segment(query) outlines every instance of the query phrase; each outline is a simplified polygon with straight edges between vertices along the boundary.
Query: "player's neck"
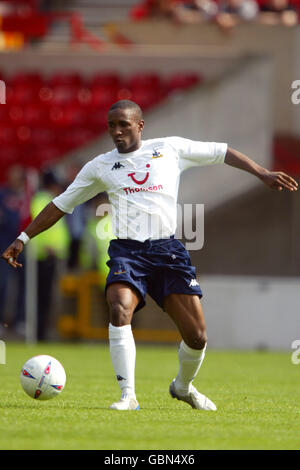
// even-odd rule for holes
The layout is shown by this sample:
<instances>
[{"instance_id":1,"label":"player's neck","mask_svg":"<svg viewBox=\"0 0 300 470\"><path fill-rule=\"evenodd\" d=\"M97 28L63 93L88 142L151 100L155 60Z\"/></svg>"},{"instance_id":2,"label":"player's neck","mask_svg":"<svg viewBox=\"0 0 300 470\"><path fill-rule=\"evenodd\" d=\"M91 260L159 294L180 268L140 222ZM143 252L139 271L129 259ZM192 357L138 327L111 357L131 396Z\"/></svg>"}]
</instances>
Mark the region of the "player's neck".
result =
<instances>
[{"instance_id":1,"label":"player's neck","mask_svg":"<svg viewBox=\"0 0 300 470\"><path fill-rule=\"evenodd\" d=\"M139 140L138 142L133 145L129 148L125 150L119 150L118 148L118 152L121 154L124 154L131 153L140 149L142 145L142 140Z\"/></svg>"}]
</instances>

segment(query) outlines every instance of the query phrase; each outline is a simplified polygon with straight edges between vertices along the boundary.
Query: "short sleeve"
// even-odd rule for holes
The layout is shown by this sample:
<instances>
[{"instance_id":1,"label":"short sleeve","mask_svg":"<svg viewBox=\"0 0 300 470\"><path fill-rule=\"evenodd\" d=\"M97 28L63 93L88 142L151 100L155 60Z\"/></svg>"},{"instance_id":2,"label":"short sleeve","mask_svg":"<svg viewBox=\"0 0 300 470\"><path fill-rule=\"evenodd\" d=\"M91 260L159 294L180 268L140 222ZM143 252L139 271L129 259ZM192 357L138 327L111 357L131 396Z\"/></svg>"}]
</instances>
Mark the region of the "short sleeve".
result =
<instances>
[{"instance_id":1,"label":"short sleeve","mask_svg":"<svg viewBox=\"0 0 300 470\"><path fill-rule=\"evenodd\" d=\"M228 145L225 143L205 142L195 141L179 137L169 137L169 142L177 151L179 158L179 166L181 172L193 166L203 166L224 163Z\"/></svg>"},{"instance_id":2,"label":"short sleeve","mask_svg":"<svg viewBox=\"0 0 300 470\"><path fill-rule=\"evenodd\" d=\"M73 181L66 190L52 201L56 206L57 208L66 213L72 214L75 207L91 199L99 193L106 190L105 186L101 179L97 176L95 167L92 160L84 166Z\"/></svg>"}]
</instances>

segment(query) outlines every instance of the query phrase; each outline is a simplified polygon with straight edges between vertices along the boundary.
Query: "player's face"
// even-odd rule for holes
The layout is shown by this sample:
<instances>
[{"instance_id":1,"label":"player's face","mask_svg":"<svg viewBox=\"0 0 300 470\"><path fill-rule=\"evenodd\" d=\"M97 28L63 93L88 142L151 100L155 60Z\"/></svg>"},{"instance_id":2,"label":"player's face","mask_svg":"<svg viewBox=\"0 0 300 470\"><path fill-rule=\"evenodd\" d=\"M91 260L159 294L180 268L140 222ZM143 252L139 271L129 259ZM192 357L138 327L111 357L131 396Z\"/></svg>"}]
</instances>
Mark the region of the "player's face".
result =
<instances>
[{"instance_id":1,"label":"player's face","mask_svg":"<svg viewBox=\"0 0 300 470\"><path fill-rule=\"evenodd\" d=\"M141 141L142 131L144 127L144 121L139 119L134 111L130 109L116 109L108 112L108 125L109 133L113 140L117 148L120 153L126 153L131 152L136 150L140 147Z\"/></svg>"}]
</instances>

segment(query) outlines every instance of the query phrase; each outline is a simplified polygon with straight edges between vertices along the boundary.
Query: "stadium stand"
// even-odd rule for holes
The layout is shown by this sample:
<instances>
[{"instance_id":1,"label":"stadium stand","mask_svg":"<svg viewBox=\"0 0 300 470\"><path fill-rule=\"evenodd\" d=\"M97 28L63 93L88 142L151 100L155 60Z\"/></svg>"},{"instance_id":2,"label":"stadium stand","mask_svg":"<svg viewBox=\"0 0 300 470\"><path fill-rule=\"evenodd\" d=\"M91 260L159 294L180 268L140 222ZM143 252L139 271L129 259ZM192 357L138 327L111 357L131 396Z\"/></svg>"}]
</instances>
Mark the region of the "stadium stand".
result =
<instances>
[{"instance_id":1,"label":"stadium stand","mask_svg":"<svg viewBox=\"0 0 300 470\"><path fill-rule=\"evenodd\" d=\"M106 129L106 114L111 104L119 99L130 98L138 102L144 111L157 105L178 90L184 90L201 83L201 78L195 74L172 74L166 78L162 78L157 73L140 72L125 78L117 73L97 73L88 79L77 72L57 72L48 77L39 72L30 72L19 72L10 77L4 78L7 85L7 105L0 107L0 146L3 152L4 165L6 169L12 164L21 163L28 167L40 169L43 164L54 163L66 153L79 147L100 136ZM3 172L2 178L6 177Z\"/></svg>"}]
</instances>

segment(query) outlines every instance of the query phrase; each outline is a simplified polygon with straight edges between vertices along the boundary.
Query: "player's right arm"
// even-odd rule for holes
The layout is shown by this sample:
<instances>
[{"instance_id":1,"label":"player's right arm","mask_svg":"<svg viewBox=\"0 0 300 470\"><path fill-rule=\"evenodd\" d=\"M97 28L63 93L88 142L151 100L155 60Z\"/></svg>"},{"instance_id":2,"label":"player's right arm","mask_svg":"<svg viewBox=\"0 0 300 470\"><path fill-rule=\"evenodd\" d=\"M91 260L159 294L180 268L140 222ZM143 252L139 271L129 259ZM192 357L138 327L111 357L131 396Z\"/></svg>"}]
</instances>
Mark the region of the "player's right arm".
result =
<instances>
[{"instance_id":1,"label":"player's right arm","mask_svg":"<svg viewBox=\"0 0 300 470\"><path fill-rule=\"evenodd\" d=\"M66 214L58 208L51 201L37 216L28 226L25 231L26 235L31 239L51 227ZM17 239L3 252L1 256L4 260L8 262L12 267L17 268L23 266L17 260L19 254L24 250L24 244L21 240Z\"/></svg>"}]
</instances>

